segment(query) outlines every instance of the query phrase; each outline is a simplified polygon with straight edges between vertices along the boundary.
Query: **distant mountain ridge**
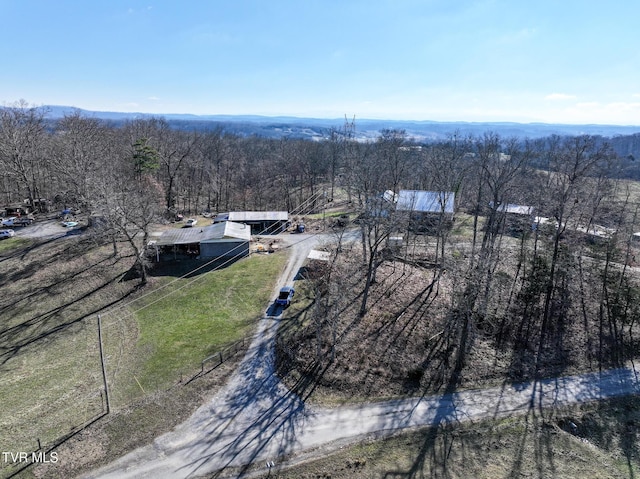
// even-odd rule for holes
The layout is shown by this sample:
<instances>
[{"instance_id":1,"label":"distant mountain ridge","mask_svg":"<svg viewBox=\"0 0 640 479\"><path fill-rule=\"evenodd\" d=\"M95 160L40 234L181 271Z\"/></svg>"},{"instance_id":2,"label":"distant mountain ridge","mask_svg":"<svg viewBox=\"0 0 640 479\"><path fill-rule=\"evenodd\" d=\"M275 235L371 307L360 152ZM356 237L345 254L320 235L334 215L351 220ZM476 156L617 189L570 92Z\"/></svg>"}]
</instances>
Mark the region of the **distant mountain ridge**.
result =
<instances>
[{"instance_id":1,"label":"distant mountain ridge","mask_svg":"<svg viewBox=\"0 0 640 479\"><path fill-rule=\"evenodd\" d=\"M332 128L342 128L345 118L327 119L281 116L272 117L256 115L206 115L184 114L156 114L94 111L65 106L48 105L43 107L48 110L48 118L55 120L77 111L88 117L98 118L118 123L129 120L157 117L165 118L172 127L180 129L210 129L221 128L232 133L244 136L256 135L271 138L291 137L319 140L328 136ZM640 133L640 126L589 124L582 125L535 123L497 122L455 122L361 119L355 118L356 135L358 139L375 139L383 129L404 129L408 136L418 141L423 141L443 139L453 133L480 135L490 131L507 137L538 138L553 134L564 135L579 135L583 134L598 135L611 138L622 135L632 135Z\"/></svg>"}]
</instances>

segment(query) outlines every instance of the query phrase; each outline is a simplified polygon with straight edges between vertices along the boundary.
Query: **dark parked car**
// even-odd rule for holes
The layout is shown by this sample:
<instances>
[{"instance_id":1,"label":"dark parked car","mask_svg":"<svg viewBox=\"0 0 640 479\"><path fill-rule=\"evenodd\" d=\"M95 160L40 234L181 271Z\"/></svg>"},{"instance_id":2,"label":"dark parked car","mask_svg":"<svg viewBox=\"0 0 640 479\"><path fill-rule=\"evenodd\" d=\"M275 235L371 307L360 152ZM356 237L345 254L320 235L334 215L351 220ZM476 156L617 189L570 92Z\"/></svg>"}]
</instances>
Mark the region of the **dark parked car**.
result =
<instances>
[{"instance_id":1,"label":"dark parked car","mask_svg":"<svg viewBox=\"0 0 640 479\"><path fill-rule=\"evenodd\" d=\"M285 306L285 307L289 306L293 297L295 292L293 287L287 286L281 289L278 297L275 301L277 305Z\"/></svg>"}]
</instances>

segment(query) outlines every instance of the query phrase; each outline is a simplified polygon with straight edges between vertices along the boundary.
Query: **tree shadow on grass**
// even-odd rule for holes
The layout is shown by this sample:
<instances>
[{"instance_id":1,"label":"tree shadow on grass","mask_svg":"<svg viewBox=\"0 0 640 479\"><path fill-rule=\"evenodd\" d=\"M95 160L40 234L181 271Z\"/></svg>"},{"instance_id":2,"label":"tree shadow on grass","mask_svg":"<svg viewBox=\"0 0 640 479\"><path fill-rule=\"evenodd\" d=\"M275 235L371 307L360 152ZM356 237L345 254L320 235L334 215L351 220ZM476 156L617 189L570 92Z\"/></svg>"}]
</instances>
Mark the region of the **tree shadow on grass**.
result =
<instances>
[{"instance_id":1,"label":"tree shadow on grass","mask_svg":"<svg viewBox=\"0 0 640 479\"><path fill-rule=\"evenodd\" d=\"M113 268L124 258L107 257L94 263L90 264L83 268L71 271L63 275L62 274L54 281L36 288L30 293L11 298L11 301L4 306L0 307L0 315L9 312L14 316L21 314L24 311L29 309L34 301L38 301L41 296L49 297L55 295L54 288L59 290L67 285L71 287L78 277L99 267L106 267ZM32 274L21 271L16 273L16 276L11 279L17 281L27 279ZM31 264L34 273L42 268L42 264Z\"/></svg>"},{"instance_id":2,"label":"tree shadow on grass","mask_svg":"<svg viewBox=\"0 0 640 479\"><path fill-rule=\"evenodd\" d=\"M554 477L562 472L564 452L556 449L560 429L575 436L577 442L589 437L589 426L586 420L580 421L574 417L563 418L560 411L578 401L588 402L605 400L602 407L595 407L599 414L611 416L606 398L638 391L638 378L629 369L619 369L590 375L534 380L519 384L505 383L501 387L475 391L457 391L455 375L451 376L445 394L436 398L423 398L434 410L434 423L424 431L421 445L408 468L386 471L385 478L461 477L451 473L452 466L463 467L466 461L465 454L473 448L474 444L465 444L464 436L450 434L458 421L496 420L519 415L521 422L509 430L514 443L507 453L511 458L511 465L506 464L505 477ZM609 437L604 441L611 443L618 441L627 463L628 477L632 479L637 468L639 455L636 420L640 413L636 412L631 419L629 411L619 411L612 429L610 421L599 421L602 425L600 432ZM471 477L473 467L478 468L488 467L490 454L485 458L475 452L468 459L468 473ZM493 434L493 424L489 423L489 430L485 435ZM449 455L455 447L455 459L451 461ZM619 477L620 468L610 477Z\"/></svg>"},{"instance_id":3,"label":"tree shadow on grass","mask_svg":"<svg viewBox=\"0 0 640 479\"><path fill-rule=\"evenodd\" d=\"M95 294L113 284L121 275L117 275L96 288L64 304L9 328L0 331L0 365L4 365L11 359L16 357L21 350L38 342L64 332L72 326L117 304L131 295L134 291L133 289L118 298L94 308L90 311L71 318L65 317L65 312L74 305L86 300Z\"/></svg>"},{"instance_id":4,"label":"tree shadow on grass","mask_svg":"<svg viewBox=\"0 0 640 479\"><path fill-rule=\"evenodd\" d=\"M148 271L150 276L161 277L167 276L176 277L193 278L212 271L228 267L240 260L241 256L234 258L223 258L213 261L193 259L188 259L164 261L158 263L154 263L150 266Z\"/></svg>"}]
</instances>

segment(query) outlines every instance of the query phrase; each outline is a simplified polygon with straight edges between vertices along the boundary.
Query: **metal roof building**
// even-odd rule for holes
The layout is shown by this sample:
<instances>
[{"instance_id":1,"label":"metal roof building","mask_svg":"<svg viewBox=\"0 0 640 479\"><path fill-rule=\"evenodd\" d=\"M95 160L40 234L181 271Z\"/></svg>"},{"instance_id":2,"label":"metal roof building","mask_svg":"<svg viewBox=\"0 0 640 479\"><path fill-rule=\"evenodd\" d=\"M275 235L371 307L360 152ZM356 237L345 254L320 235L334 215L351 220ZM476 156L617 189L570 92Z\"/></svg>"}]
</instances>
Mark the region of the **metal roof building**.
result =
<instances>
[{"instance_id":1,"label":"metal roof building","mask_svg":"<svg viewBox=\"0 0 640 479\"><path fill-rule=\"evenodd\" d=\"M285 230L289 219L288 211L234 211L227 213L220 213L214 219L214 223L229 221L234 222L243 223L251 226L252 234L274 234L279 233Z\"/></svg>"},{"instance_id":2,"label":"metal roof building","mask_svg":"<svg viewBox=\"0 0 640 479\"><path fill-rule=\"evenodd\" d=\"M288 211L238 211L236 212L229 212L228 220L242 223L245 222L278 221L288 221Z\"/></svg>"},{"instance_id":3,"label":"metal roof building","mask_svg":"<svg viewBox=\"0 0 640 479\"><path fill-rule=\"evenodd\" d=\"M498 206L497 211L508 214L523 215L533 216L535 208L531 206L512 204L503 203ZM494 202L489 203L490 208L494 209Z\"/></svg>"},{"instance_id":4,"label":"metal roof building","mask_svg":"<svg viewBox=\"0 0 640 479\"><path fill-rule=\"evenodd\" d=\"M249 244L251 236L250 227L244 224L227 221L203 227L171 229L165 232L149 245L156 247L159 255L159 251L167 253L175 259L180 255L195 256L203 259L240 257L249 255Z\"/></svg>"},{"instance_id":5,"label":"metal roof building","mask_svg":"<svg viewBox=\"0 0 640 479\"><path fill-rule=\"evenodd\" d=\"M155 241L158 246L163 246L183 244L194 244L206 241L218 241L226 239L240 239L250 241L250 231L246 225L232 222L224 222L203 227L183 228L167 230Z\"/></svg>"},{"instance_id":6,"label":"metal roof building","mask_svg":"<svg viewBox=\"0 0 640 479\"><path fill-rule=\"evenodd\" d=\"M454 214L455 192L436 192L417 190L400 190L398 194L396 206L396 211L407 211L421 213L441 213Z\"/></svg>"}]
</instances>

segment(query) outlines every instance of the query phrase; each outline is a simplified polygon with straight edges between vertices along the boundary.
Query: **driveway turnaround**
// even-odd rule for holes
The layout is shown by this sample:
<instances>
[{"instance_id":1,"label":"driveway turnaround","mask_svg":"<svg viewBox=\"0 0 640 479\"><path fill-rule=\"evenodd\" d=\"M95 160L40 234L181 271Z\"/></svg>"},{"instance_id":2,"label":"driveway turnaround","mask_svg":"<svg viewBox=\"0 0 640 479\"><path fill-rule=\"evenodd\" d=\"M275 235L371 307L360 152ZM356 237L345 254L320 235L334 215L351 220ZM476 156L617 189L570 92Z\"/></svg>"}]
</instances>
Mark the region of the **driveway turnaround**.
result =
<instances>
[{"instance_id":1,"label":"driveway turnaround","mask_svg":"<svg viewBox=\"0 0 640 479\"><path fill-rule=\"evenodd\" d=\"M381 436L408 428L522 414L532 410L585 402L639 392L640 382L634 366L597 373L433 396L326 409L308 406L280 382L275 372L275 337L280 315L278 311L269 311L262 319L251 344L237 372L220 394L201 407L186 421L172 431L158 438L151 444L130 453L108 465L83 476L87 478L147 478L160 479L196 477L229 468L243 468L258 461L279 464L286 458L322 446L351 443L371 434ZM318 235L296 235L292 242L290 260L274 292L274 296L281 286L291 283L307 254L322 238Z\"/></svg>"}]
</instances>

